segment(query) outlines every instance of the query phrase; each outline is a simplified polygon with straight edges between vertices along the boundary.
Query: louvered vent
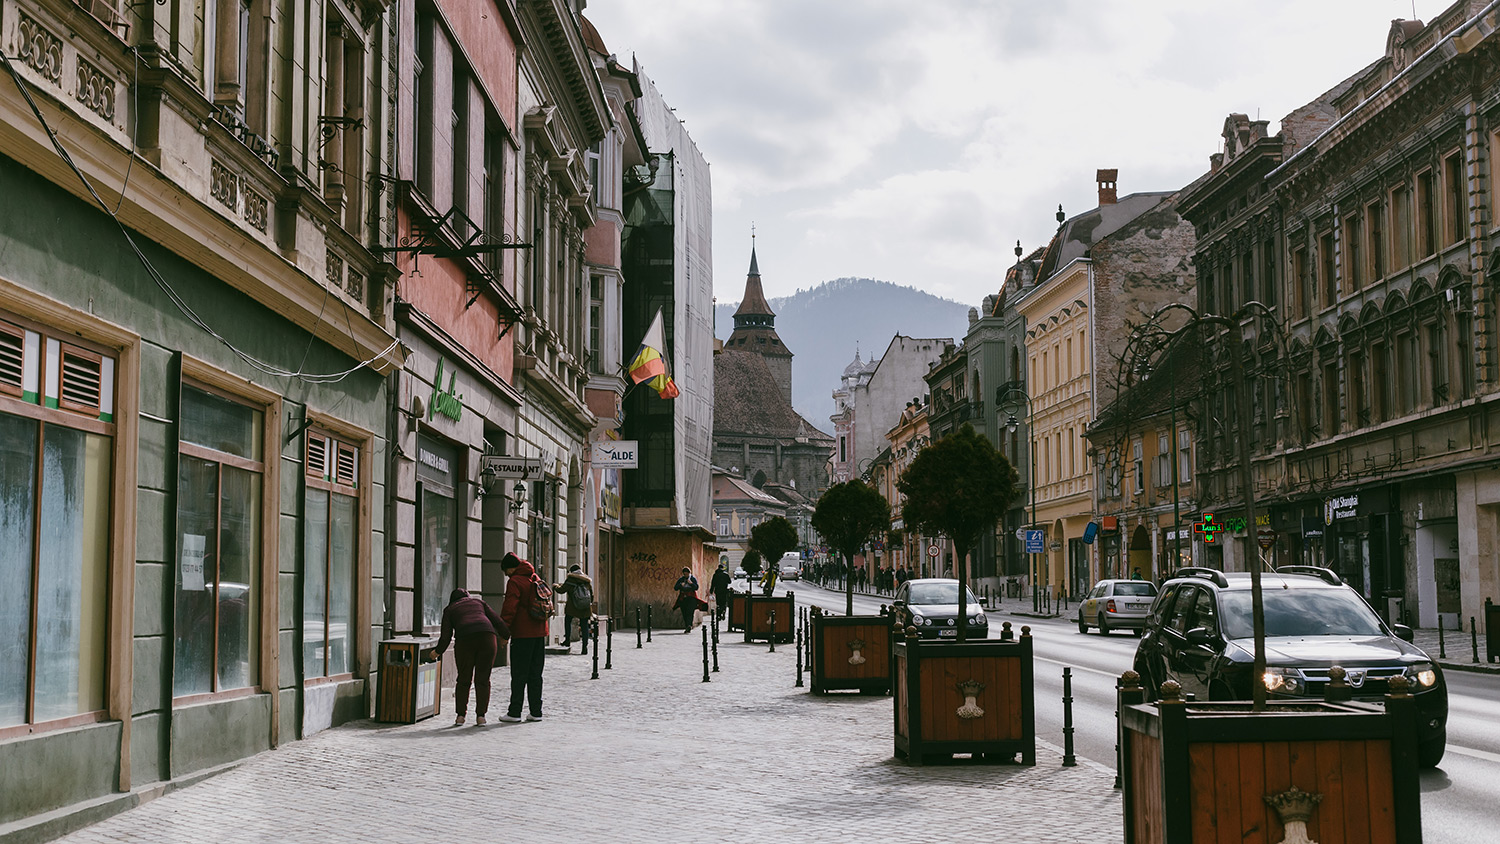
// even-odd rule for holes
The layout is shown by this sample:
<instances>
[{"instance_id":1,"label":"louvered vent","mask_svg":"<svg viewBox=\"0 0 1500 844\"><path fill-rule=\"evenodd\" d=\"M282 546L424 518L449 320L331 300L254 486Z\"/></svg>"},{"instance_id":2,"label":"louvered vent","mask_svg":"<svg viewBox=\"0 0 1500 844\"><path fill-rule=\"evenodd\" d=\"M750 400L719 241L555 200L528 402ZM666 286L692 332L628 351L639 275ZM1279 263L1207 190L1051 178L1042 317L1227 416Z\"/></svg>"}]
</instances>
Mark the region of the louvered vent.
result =
<instances>
[{"instance_id":1,"label":"louvered vent","mask_svg":"<svg viewBox=\"0 0 1500 844\"><path fill-rule=\"evenodd\" d=\"M326 478L328 473L327 453L329 442L326 438L309 434L308 439L306 469L307 475L319 478Z\"/></svg>"},{"instance_id":2,"label":"louvered vent","mask_svg":"<svg viewBox=\"0 0 1500 844\"><path fill-rule=\"evenodd\" d=\"M340 444L336 450L335 482L352 487L356 486L357 476L357 450Z\"/></svg>"},{"instance_id":3,"label":"louvered vent","mask_svg":"<svg viewBox=\"0 0 1500 844\"><path fill-rule=\"evenodd\" d=\"M66 347L62 351L60 397L62 405L66 407L97 412L101 408L102 388L102 363L99 357Z\"/></svg>"},{"instance_id":4,"label":"louvered vent","mask_svg":"<svg viewBox=\"0 0 1500 844\"><path fill-rule=\"evenodd\" d=\"M5 323L0 323L0 388L12 388L6 392L20 392L23 388L23 354L24 332L20 329Z\"/></svg>"}]
</instances>

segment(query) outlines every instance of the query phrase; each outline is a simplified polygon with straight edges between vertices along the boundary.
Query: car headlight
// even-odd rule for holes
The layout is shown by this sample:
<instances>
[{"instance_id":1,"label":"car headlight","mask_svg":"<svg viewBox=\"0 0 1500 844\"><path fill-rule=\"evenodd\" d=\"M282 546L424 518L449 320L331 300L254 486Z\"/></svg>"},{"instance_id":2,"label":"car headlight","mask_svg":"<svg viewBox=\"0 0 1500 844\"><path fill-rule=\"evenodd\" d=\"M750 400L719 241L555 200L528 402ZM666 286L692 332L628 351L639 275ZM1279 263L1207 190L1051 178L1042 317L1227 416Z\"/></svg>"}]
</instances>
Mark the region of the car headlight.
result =
<instances>
[{"instance_id":1,"label":"car headlight","mask_svg":"<svg viewBox=\"0 0 1500 844\"><path fill-rule=\"evenodd\" d=\"M1263 681L1268 692L1290 695L1302 694L1306 688L1300 672L1294 668L1289 668L1269 666L1263 676Z\"/></svg>"},{"instance_id":2,"label":"car headlight","mask_svg":"<svg viewBox=\"0 0 1500 844\"><path fill-rule=\"evenodd\" d=\"M929 622L925 619L921 614L913 613L911 618L913 626L921 626Z\"/></svg>"},{"instance_id":3,"label":"car headlight","mask_svg":"<svg viewBox=\"0 0 1500 844\"><path fill-rule=\"evenodd\" d=\"M1433 687L1437 681L1437 674L1431 662L1422 662L1408 666L1404 673L1409 682L1419 689L1427 689Z\"/></svg>"},{"instance_id":4,"label":"car headlight","mask_svg":"<svg viewBox=\"0 0 1500 844\"><path fill-rule=\"evenodd\" d=\"M985 617L981 612L970 617L969 622L974 625L985 624L987 619Z\"/></svg>"}]
</instances>

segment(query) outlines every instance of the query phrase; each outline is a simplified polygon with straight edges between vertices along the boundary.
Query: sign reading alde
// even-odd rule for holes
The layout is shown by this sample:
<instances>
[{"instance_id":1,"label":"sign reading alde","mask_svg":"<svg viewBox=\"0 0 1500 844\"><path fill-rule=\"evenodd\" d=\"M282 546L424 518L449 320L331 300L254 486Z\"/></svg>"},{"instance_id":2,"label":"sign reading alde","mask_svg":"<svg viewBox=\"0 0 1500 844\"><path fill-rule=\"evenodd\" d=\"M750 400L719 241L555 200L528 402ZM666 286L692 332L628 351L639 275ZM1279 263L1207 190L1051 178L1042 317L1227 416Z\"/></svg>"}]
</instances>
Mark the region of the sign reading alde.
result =
<instances>
[{"instance_id":1,"label":"sign reading alde","mask_svg":"<svg viewBox=\"0 0 1500 844\"><path fill-rule=\"evenodd\" d=\"M638 469L638 441L607 440L593 442L591 460L593 468Z\"/></svg>"},{"instance_id":2,"label":"sign reading alde","mask_svg":"<svg viewBox=\"0 0 1500 844\"><path fill-rule=\"evenodd\" d=\"M456 422L460 421L462 413L462 395L456 393L456 372L450 373L448 386L445 391L442 386L442 380L444 369L444 361L440 358L438 364L431 398L428 409L428 421L432 420L435 414L441 414Z\"/></svg>"}]
</instances>

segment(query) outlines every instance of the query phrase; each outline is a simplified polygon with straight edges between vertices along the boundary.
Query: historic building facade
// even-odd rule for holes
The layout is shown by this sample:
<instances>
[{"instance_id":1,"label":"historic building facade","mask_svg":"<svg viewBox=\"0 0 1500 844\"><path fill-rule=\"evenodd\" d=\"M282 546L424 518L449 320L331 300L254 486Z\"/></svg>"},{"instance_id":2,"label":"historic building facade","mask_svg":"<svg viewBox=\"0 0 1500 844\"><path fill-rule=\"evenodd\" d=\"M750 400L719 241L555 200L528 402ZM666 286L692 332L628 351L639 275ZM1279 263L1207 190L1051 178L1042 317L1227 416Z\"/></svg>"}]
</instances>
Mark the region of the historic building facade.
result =
<instances>
[{"instance_id":1,"label":"historic building facade","mask_svg":"<svg viewBox=\"0 0 1500 844\"><path fill-rule=\"evenodd\" d=\"M925 378L931 366L939 360L945 348L953 344L953 338L913 338L898 334L894 336L880 358L861 362L858 350L855 359L845 370L838 388L834 390L835 414L829 418L834 426L835 448L831 468L831 481L837 483L861 476L879 452L887 446L886 434L897 422L905 405L914 401L925 402L927 391Z\"/></svg>"}]
</instances>

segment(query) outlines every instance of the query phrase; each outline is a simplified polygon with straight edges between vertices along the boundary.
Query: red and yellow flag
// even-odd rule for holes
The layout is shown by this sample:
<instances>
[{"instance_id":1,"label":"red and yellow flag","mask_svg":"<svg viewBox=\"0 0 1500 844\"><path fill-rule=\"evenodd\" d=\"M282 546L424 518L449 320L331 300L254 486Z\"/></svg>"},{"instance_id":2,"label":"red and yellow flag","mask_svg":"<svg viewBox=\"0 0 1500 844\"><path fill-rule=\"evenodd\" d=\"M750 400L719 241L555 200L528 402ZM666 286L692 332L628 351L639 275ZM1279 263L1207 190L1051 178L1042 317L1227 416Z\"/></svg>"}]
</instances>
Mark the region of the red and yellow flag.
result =
<instances>
[{"instance_id":1,"label":"red and yellow flag","mask_svg":"<svg viewBox=\"0 0 1500 844\"><path fill-rule=\"evenodd\" d=\"M679 390L667 371L662 314L660 308L629 367L629 375L635 385L646 381L664 399L676 398L679 394Z\"/></svg>"}]
</instances>

